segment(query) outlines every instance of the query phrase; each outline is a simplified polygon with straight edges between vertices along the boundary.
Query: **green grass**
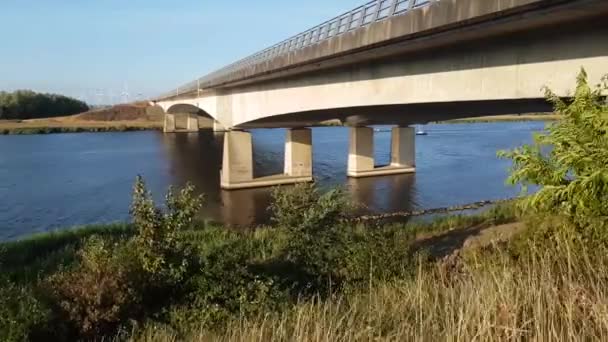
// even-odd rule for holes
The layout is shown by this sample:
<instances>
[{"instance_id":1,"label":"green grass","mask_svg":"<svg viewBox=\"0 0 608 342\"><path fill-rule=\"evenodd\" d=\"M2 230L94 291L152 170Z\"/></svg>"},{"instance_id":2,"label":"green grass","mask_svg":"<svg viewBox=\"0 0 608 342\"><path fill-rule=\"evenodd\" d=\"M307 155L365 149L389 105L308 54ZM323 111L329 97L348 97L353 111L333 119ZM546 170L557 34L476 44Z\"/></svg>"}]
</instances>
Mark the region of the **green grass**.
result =
<instances>
[{"instance_id":1,"label":"green grass","mask_svg":"<svg viewBox=\"0 0 608 342\"><path fill-rule=\"evenodd\" d=\"M590 250L562 239L560 249L544 250L535 248L533 244L528 245L534 254L527 260L515 260L500 250L488 252L471 252L456 271L444 262L428 267L422 265L413 279L371 282L367 290L341 295L328 299L303 300L286 311L275 313L268 312L253 318L235 318L225 330L219 332L204 328L194 329L183 335L165 327L151 325L134 337L134 341L363 341L427 341L562 340L575 341L606 340L608 335L608 259L604 251Z\"/></svg>"},{"instance_id":2,"label":"green grass","mask_svg":"<svg viewBox=\"0 0 608 342\"><path fill-rule=\"evenodd\" d=\"M281 262L290 238L289 229L266 227L249 231L230 230L220 226L200 223L179 237L195 246L203 273L190 273L187 288L195 289L190 296L180 297L136 326L126 326L116 339L134 341L303 341L483 340L527 339L604 340L608 335L608 255L605 249L588 247L578 240L556 236L551 247L537 244L529 235L523 234L506 246L478 246L461 251L459 259L433 260L423 253L403 266L413 267L411 274L395 277L373 276L363 283L329 294L320 292L304 295L290 290L298 269ZM134 230L129 224L86 227L33 236L23 240L1 244L0 251L4 280L10 285L0 285L0 291L19 300L19 316L25 323L16 326L14 336L30 331L41 331L53 336L57 318L48 319L47 295L40 296L40 281L76 263L84 241L93 236L100 236L104 241L118 244L134 235ZM363 243L362 237L382 231L392 236L404 249L419 240L473 227L488 227L521 220L514 202L507 202L475 215L450 215L420 222L398 223L356 223L354 243ZM376 268L389 267L384 259L363 260L371 275ZM368 248L386 249L389 245L371 243ZM351 259L358 260L357 248L353 245ZM28 306L36 309L28 319Z\"/></svg>"},{"instance_id":3,"label":"green grass","mask_svg":"<svg viewBox=\"0 0 608 342\"><path fill-rule=\"evenodd\" d=\"M97 235L109 239L120 240L132 235L133 231L132 226L125 224L113 224L82 227L56 231L49 233L40 233L18 241L4 243L0 244L0 264L4 275L9 277L16 281L25 283L34 281L55 271L60 267L73 263L77 251L81 248L84 241L91 236Z\"/></svg>"},{"instance_id":4,"label":"green grass","mask_svg":"<svg viewBox=\"0 0 608 342\"><path fill-rule=\"evenodd\" d=\"M256 230L239 231L205 223L197 223L193 228L180 233L179 239L194 248L187 253L189 266L180 286L170 289L161 302L154 300L145 307L144 318L133 332L134 337L149 333L148 327L160 325L167 327L166 334L183 337L196 330L219 334L239 319L255 320L258 315L265 315L275 312L288 313L315 302L314 298L329 298L358 293L368 286L368 281L394 281L408 278L413 271L414 253L421 253L412 247L421 236L427 238L448 231L467 228L473 225L492 225L515 220L516 214L511 205L502 204L479 215L441 217L428 222L394 223L357 223L352 226L344 226L343 231L319 236L318 245L301 247L307 255L301 265L288 256L293 244L293 233L289 229L277 227L263 227ZM95 290L129 299L120 286L106 290L104 286L133 276L128 284L137 284L142 271L132 267L134 253L130 250L136 231L128 223L85 227L35 235L22 240L0 244L0 266L4 272L0 276L0 291L9 297L0 300L0 306L5 307L8 323L0 321L0 327L7 324L16 328L16 340L23 334L41 334L45 339L72 336L78 328L73 311L68 325L63 308L72 308L96 297ZM89 241L93 236L104 242L106 249L114 259L101 259ZM85 294L77 302L54 299L57 291L53 286L64 286L64 293ZM113 278L112 273L104 273L105 267L116 267L126 278ZM78 279L92 277L82 284L57 283L58 279ZM149 294L145 288L137 290L147 303L158 295ZM120 305L133 305L133 312L139 312L143 309L136 303L127 302ZM323 270L331 270L329 285L320 280L327 276ZM105 309L102 305L90 303L92 312ZM29 320L27 304L37 309ZM85 257L90 268L81 270ZM130 329L130 321L124 320L124 329ZM142 320L141 314L136 314L137 320ZM132 312L126 306L123 312Z\"/></svg>"}]
</instances>

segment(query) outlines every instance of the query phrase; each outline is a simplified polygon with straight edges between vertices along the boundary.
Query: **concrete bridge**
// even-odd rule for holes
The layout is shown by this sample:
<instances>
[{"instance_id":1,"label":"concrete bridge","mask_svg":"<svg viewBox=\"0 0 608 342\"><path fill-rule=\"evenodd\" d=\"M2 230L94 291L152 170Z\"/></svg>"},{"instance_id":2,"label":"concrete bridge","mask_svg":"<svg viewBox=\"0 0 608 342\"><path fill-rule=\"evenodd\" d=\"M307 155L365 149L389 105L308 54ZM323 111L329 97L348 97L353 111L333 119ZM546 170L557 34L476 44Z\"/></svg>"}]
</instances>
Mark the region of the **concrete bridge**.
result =
<instances>
[{"instance_id":1,"label":"concrete bridge","mask_svg":"<svg viewBox=\"0 0 608 342\"><path fill-rule=\"evenodd\" d=\"M375 0L273 46L174 90L156 99L155 103L166 111L165 132L176 132L176 114L188 117L184 131L198 131L199 122L207 121L215 130L226 130L221 187L230 189L308 181L312 179L312 136L308 128L333 119L351 127L348 176L359 177L415 171L415 134L410 125L466 117L547 111L551 109L543 98L543 87L547 86L560 96L566 97L572 92L575 78L582 66L588 72L591 82L598 82L608 70L608 0ZM251 135L244 129L286 127L285 174L259 179L253 179ZM393 124L391 165L378 168L373 164L373 131L368 125Z\"/></svg>"}]
</instances>

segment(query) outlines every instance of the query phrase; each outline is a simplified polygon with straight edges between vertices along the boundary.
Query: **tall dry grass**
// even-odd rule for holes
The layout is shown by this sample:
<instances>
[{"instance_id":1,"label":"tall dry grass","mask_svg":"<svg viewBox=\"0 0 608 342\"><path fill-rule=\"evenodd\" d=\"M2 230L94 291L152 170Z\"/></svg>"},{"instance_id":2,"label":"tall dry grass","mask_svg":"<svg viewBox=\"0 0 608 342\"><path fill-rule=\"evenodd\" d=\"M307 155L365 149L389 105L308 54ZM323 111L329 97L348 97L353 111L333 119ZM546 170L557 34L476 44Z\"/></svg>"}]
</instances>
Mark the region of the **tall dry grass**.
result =
<instances>
[{"instance_id":1,"label":"tall dry grass","mask_svg":"<svg viewBox=\"0 0 608 342\"><path fill-rule=\"evenodd\" d=\"M608 340L608 257L605 250L589 249L576 242L561 239L550 249L529 244L525 253L517 259L503 251L465 253L458 263L440 263L429 266L422 265L413 279L399 281L370 283L367 290L326 300L318 299L302 303L283 313L270 314L252 319L232 322L227 329L217 332L202 329L184 336L162 329L147 328L137 339L143 341L333 341L514 341L524 340L543 341L569 340L573 341Z\"/></svg>"}]
</instances>

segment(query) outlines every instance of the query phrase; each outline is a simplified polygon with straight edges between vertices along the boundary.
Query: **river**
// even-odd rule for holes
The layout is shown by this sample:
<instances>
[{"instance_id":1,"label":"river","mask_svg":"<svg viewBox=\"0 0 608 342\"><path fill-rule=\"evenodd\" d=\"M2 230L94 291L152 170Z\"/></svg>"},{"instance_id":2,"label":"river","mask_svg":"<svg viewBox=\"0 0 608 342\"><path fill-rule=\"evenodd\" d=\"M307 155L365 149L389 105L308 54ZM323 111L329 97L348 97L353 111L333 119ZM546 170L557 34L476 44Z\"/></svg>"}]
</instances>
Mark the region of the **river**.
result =
<instances>
[{"instance_id":1,"label":"river","mask_svg":"<svg viewBox=\"0 0 608 342\"><path fill-rule=\"evenodd\" d=\"M0 136L0 240L11 240L38 232L44 232L80 225L128 220L131 187L137 174L143 175L155 198L161 202L168 185L183 185L190 180L207 198L201 216L233 225L246 225L265 222L268 218L269 189L223 191L219 188L222 136L211 133L164 135L158 132L140 132L60 134L17 136ZM313 128L314 175L322 186L345 185L353 199L374 213L402 211L450 206L483 200L501 199L518 195L519 189L505 185L510 162L496 158L496 151L532 142L532 133L543 129L543 122L517 122L511 123L439 124L425 126L429 135L416 137L417 174L357 179L347 179L346 174L348 143L348 129L340 127ZM284 129L253 130L255 174L259 176L282 172ZM390 151L390 132L376 132L375 137L376 164L388 163Z\"/></svg>"}]
</instances>

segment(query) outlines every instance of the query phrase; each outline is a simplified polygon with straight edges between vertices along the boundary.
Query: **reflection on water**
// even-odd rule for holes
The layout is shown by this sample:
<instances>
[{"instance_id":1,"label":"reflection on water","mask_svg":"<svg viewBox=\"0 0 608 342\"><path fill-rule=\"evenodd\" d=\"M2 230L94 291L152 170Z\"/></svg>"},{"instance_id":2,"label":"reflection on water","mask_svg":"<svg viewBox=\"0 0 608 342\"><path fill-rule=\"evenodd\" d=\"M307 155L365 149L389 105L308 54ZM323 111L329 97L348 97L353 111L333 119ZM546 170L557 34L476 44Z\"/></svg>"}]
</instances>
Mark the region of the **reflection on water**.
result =
<instances>
[{"instance_id":1,"label":"reflection on water","mask_svg":"<svg viewBox=\"0 0 608 342\"><path fill-rule=\"evenodd\" d=\"M408 211L412 210L416 207L413 193L415 190L415 174L404 174L382 177L362 178L348 178L348 188L354 202L358 203L369 211L393 212Z\"/></svg>"},{"instance_id":2,"label":"reflection on water","mask_svg":"<svg viewBox=\"0 0 608 342\"><path fill-rule=\"evenodd\" d=\"M219 187L223 135L205 131L195 134L163 134L156 132L132 132L126 133L66 134L39 136L0 136L0 240L14 238L35 232L51 230L76 225L127 220L131 186L135 175L142 173L158 201L162 200L166 187L191 182L206 196L206 203L201 216L235 225L245 225L267 222L270 188L224 191ZM344 185L354 200L368 212L390 212L449 206L482 200L514 196L519 190L503 185L509 163L496 158L496 151L529 142L532 132L542 129L544 123L497 123L485 124L428 125L428 136L416 137L417 174L412 174L356 179L346 179L348 130L344 128L313 128L313 173L321 186ZM282 172L285 130L254 130L254 175L261 176ZM390 156L390 132L376 132L375 137L376 164L388 163Z\"/></svg>"},{"instance_id":3,"label":"reflection on water","mask_svg":"<svg viewBox=\"0 0 608 342\"><path fill-rule=\"evenodd\" d=\"M197 134L162 135L163 147L170 162L172 174L175 178L174 184L182 185L189 181L193 183L205 196L207 204L203 210L203 216L234 225L247 225L267 222L269 218L268 206L271 199L271 190L267 188L248 189L228 191L219 189L223 142L223 133L201 132ZM345 185L354 202L359 204L365 212L374 211L390 212L412 210L414 206L414 199L412 195L415 183L415 174L406 174L383 177L361 178L345 178ZM283 164L283 130L257 130L254 140L254 173L256 177L270 175L282 172ZM345 160L339 159L344 165L337 167L335 158L331 163L315 158L315 170L328 167L334 171L346 170ZM326 174L325 177L319 177L321 185L330 186L337 185L335 177Z\"/></svg>"}]
</instances>

